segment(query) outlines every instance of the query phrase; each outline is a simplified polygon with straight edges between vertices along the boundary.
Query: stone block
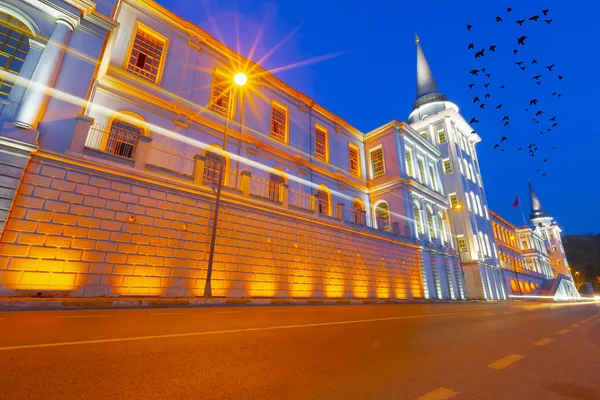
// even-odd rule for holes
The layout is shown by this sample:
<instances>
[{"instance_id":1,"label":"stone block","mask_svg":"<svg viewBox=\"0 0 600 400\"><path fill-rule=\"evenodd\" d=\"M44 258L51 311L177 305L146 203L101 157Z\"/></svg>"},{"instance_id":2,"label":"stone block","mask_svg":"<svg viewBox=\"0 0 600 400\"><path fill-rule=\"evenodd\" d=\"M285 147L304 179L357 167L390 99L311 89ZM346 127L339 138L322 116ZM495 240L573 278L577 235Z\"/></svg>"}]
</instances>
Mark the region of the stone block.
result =
<instances>
[{"instance_id":1,"label":"stone block","mask_svg":"<svg viewBox=\"0 0 600 400\"><path fill-rule=\"evenodd\" d=\"M131 234L127 233L117 232L111 232L110 240L114 242L123 243L130 243L131 241Z\"/></svg>"},{"instance_id":2,"label":"stone block","mask_svg":"<svg viewBox=\"0 0 600 400\"><path fill-rule=\"evenodd\" d=\"M98 196L101 198L115 201L119 199L119 193L118 191L114 191L110 189L100 189L99 192Z\"/></svg>"},{"instance_id":3,"label":"stone block","mask_svg":"<svg viewBox=\"0 0 600 400\"><path fill-rule=\"evenodd\" d=\"M84 196L79 194L69 192L65 191L62 191L59 197L60 201L61 201L73 204L82 204L83 202Z\"/></svg>"},{"instance_id":4,"label":"stone block","mask_svg":"<svg viewBox=\"0 0 600 400\"><path fill-rule=\"evenodd\" d=\"M126 287L132 287L130 286L138 287L143 286L143 284L142 277L136 276L124 276L123 279L122 285Z\"/></svg>"},{"instance_id":5,"label":"stone block","mask_svg":"<svg viewBox=\"0 0 600 400\"><path fill-rule=\"evenodd\" d=\"M84 199L83 205L86 206L95 208L100 209L104 209L106 206L106 200L98 197L85 196Z\"/></svg>"},{"instance_id":6,"label":"stone block","mask_svg":"<svg viewBox=\"0 0 600 400\"><path fill-rule=\"evenodd\" d=\"M66 170L47 165L44 165L41 167L40 174L49 177L62 179L64 178L66 174Z\"/></svg>"},{"instance_id":7,"label":"stone block","mask_svg":"<svg viewBox=\"0 0 600 400\"><path fill-rule=\"evenodd\" d=\"M40 246L44 244L46 237L46 235L31 233L20 233L19 236L19 243L23 244L36 245Z\"/></svg>"},{"instance_id":8,"label":"stone block","mask_svg":"<svg viewBox=\"0 0 600 400\"><path fill-rule=\"evenodd\" d=\"M50 273L46 272L29 271L25 271L22 276L20 284L35 288L42 288L45 286L47 286L50 280Z\"/></svg>"},{"instance_id":9,"label":"stone block","mask_svg":"<svg viewBox=\"0 0 600 400\"><path fill-rule=\"evenodd\" d=\"M33 196L36 197L48 200L57 200L59 197L60 192L61 191L57 190L39 186L34 188L33 192Z\"/></svg>"},{"instance_id":10,"label":"stone block","mask_svg":"<svg viewBox=\"0 0 600 400\"><path fill-rule=\"evenodd\" d=\"M63 213L67 213L69 210L70 204L57 201L47 200L44 205L42 209L49 211L53 211Z\"/></svg>"},{"instance_id":11,"label":"stone block","mask_svg":"<svg viewBox=\"0 0 600 400\"><path fill-rule=\"evenodd\" d=\"M138 196L127 193L120 193L119 200L121 202L126 203L137 204L139 199L139 197Z\"/></svg>"},{"instance_id":12,"label":"stone block","mask_svg":"<svg viewBox=\"0 0 600 400\"><path fill-rule=\"evenodd\" d=\"M89 217L93 216L94 208L88 206L82 205L78 205L72 204L74 205L71 205L69 213L73 215L84 216Z\"/></svg>"},{"instance_id":13,"label":"stone block","mask_svg":"<svg viewBox=\"0 0 600 400\"><path fill-rule=\"evenodd\" d=\"M88 239L78 238L74 238L73 242L71 247L74 249L89 250L94 250L96 241Z\"/></svg>"},{"instance_id":14,"label":"stone block","mask_svg":"<svg viewBox=\"0 0 600 400\"><path fill-rule=\"evenodd\" d=\"M120 222L112 220L102 220L100 225L102 230L108 231L120 231L122 228L123 224ZM112 232L111 235L115 233L117 232Z\"/></svg>"},{"instance_id":15,"label":"stone block","mask_svg":"<svg viewBox=\"0 0 600 400\"><path fill-rule=\"evenodd\" d=\"M59 236L48 236L46 240L46 246L55 247L67 248L70 247L73 241L73 238L69 237Z\"/></svg>"},{"instance_id":16,"label":"stone block","mask_svg":"<svg viewBox=\"0 0 600 400\"><path fill-rule=\"evenodd\" d=\"M77 224L79 226L89 228L93 228L95 229L100 228L101 222L101 220L95 218L85 217L79 217Z\"/></svg>"},{"instance_id":17,"label":"stone block","mask_svg":"<svg viewBox=\"0 0 600 400\"><path fill-rule=\"evenodd\" d=\"M67 181L60 179L53 179L50 187L57 190L67 192L71 192L75 191L76 183Z\"/></svg>"},{"instance_id":18,"label":"stone block","mask_svg":"<svg viewBox=\"0 0 600 400\"><path fill-rule=\"evenodd\" d=\"M127 205L126 204L119 201L109 200L108 200L105 207L106 209L111 210L117 211L124 212L126 211Z\"/></svg>"},{"instance_id":19,"label":"stone block","mask_svg":"<svg viewBox=\"0 0 600 400\"><path fill-rule=\"evenodd\" d=\"M97 251L110 252L115 252L117 249L117 244L116 242L108 241L97 241L95 246L95 250Z\"/></svg>"},{"instance_id":20,"label":"stone block","mask_svg":"<svg viewBox=\"0 0 600 400\"><path fill-rule=\"evenodd\" d=\"M53 272L55 273L50 274L49 284L52 285L70 287L68 288L75 286L76 274L72 273L59 273Z\"/></svg>"},{"instance_id":21,"label":"stone block","mask_svg":"<svg viewBox=\"0 0 600 400\"><path fill-rule=\"evenodd\" d=\"M119 275L103 275L100 280L100 285L105 286L113 286L117 287L122 285L123 280L123 276Z\"/></svg>"},{"instance_id":22,"label":"stone block","mask_svg":"<svg viewBox=\"0 0 600 400\"><path fill-rule=\"evenodd\" d=\"M97 209L94 209L93 214L94 218L97 218L109 220L114 220L115 218L115 212L113 211L103 209L99 208L95 208Z\"/></svg>"},{"instance_id":23,"label":"stone block","mask_svg":"<svg viewBox=\"0 0 600 400\"><path fill-rule=\"evenodd\" d=\"M59 259L74 261L78 261L82 259L83 252L82 250L74 249L68 249L60 248L62 249L58 249L58 250L56 258Z\"/></svg>"},{"instance_id":24,"label":"stone block","mask_svg":"<svg viewBox=\"0 0 600 400\"><path fill-rule=\"evenodd\" d=\"M131 193L138 196L143 196L147 198L149 195L149 189L138 186L133 185L132 187L131 185Z\"/></svg>"},{"instance_id":25,"label":"stone block","mask_svg":"<svg viewBox=\"0 0 600 400\"><path fill-rule=\"evenodd\" d=\"M99 190L97 187L84 184L77 184L75 191L76 193L84 195L89 196L95 197L98 196Z\"/></svg>"},{"instance_id":26,"label":"stone block","mask_svg":"<svg viewBox=\"0 0 600 400\"><path fill-rule=\"evenodd\" d=\"M58 248L52 247L31 246L28 257L33 258L37 258L52 259L56 258L58 250Z\"/></svg>"},{"instance_id":27,"label":"stone block","mask_svg":"<svg viewBox=\"0 0 600 400\"><path fill-rule=\"evenodd\" d=\"M28 221L12 218L11 218L6 225L6 230L16 231L21 232L35 232L38 225L37 221Z\"/></svg>"},{"instance_id":28,"label":"stone block","mask_svg":"<svg viewBox=\"0 0 600 400\"><path fill-rule=\"evenodd\" d=\"M126 254L116 253L107 253L106 256L105 261L108 263L119 264L123 264L126 262L127 256Z\"/></svg>"},{"instance_id":29,"label":"stone block","mask_svg":"<svg viewBox=\"0 0 600 400\"><path fill-rule=\"evenodd\" d=\"M23 195L18 195L15 200L15 201L14 205L26 208L29 208L42 209L44 204L44 199Z\"/></svg>"},{"instance_id":30,"label":"stone block","mask_svg":"<svg viewBox=\"0 0 600 400\"><path fill-rule=\"evenodd\" d=\"M102 240L109 240L110 236L110 232L104 230L98 229L90 229L88 232L88 237L89 239Z\"/></svg>"},{"instance_id":31,"label":"stone block","mask_svg":"<svg viewBox=\"0 0 600 400\"><path fill-rule=\"evenodd\" d=\"M21 258L11 258L8 265L8 269L13 270L32 270L34 271L38 269L40 261L39 259Z\"/></svg>"},{"instance_id":32,"label":"stone block","mask_svg":"<svg viewBox=\"0 0 600 400\"><path fill-rule=\"evenodd\" d=\"M82 258L83 261L98 262L104 262L105 260L106 253L102 252L94 251L84 251Z\"/></svg>"},{"instance_id":33,"label":"stone block","mask_svg":"<svg viewBox=\"0 0 600 400\"><path fill-rule=\"evenodd\" d=\"M90 176L89 184L100 188L110 188L111 182L109 180L93 176Z\"/></svg>"},{"instance_id":34,"label":"stone block","mask_svg":"<svg viewBox=\"0 0 600 400\"><path fill-rule=\"evenodd\" d=\"M89 181L89 175L73 171L68 171L65 178L66 180L84 184L87 184Z\"/></svg>"},{"instance_id":35,"label":"stone block","mask_svg":"<svg viewBox=\"0 0 600 400\"><path fill-rule=\"evenodd\" d=\"M111 184L111 189L115 191L120 192L129 193L131 190L131 185L122 182L116 181L112 181Z\"/></svg>"},{"instance_id":36,"label":"stone block","mask_svg":"<svg viewBox=\"0 0 600 400\"><path fill-rule=\"evenodd\" d=\"M4 256L25 257L27 256L30 248L30 246L22 244L14 244L0 243L0 255Z\"/></svg>"},{"instance_id":37,"label":"stone block","mask_svg":"<svg viewBox=\"0 0 600 400\"><path fill-rule=\"evenodd\" d=\"M120 243L118 246L118 252L128 254L137 254L137 251L138 245L125 243Z\"/></svg>"}]
</instances>

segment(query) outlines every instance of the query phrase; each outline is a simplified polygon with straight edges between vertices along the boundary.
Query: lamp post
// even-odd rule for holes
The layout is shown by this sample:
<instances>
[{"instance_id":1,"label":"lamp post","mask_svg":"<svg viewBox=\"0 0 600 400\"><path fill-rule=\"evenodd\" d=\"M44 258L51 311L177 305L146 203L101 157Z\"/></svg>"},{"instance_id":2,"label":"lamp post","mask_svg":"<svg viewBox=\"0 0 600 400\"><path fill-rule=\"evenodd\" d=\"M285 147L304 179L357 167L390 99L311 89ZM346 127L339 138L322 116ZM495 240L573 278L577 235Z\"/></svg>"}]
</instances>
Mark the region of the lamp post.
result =
<instances>
[{"instance_id":1,"label":"lamp post","mask_svg":"<svg viewBox=\"0 0 600 400\"><path fill-rule=\"evenodd\" d=\"M223 153L219 168L219 177L217 183L217 188L214 213L212 227L212 232L210 245L206 279L205 283L204 296L206 298L212 298L212 275L216 237L219 210L223 180L225 160L225 156ZM223 137L222 151L225 153L227 144L231 107L233 99L235 95L235 87L240 88L245 85L247 81L247 77L244 73L238 72L233 76L234 85L230 92L228 99L226 111L226 118Z\"/></svg>"}]
</instances>

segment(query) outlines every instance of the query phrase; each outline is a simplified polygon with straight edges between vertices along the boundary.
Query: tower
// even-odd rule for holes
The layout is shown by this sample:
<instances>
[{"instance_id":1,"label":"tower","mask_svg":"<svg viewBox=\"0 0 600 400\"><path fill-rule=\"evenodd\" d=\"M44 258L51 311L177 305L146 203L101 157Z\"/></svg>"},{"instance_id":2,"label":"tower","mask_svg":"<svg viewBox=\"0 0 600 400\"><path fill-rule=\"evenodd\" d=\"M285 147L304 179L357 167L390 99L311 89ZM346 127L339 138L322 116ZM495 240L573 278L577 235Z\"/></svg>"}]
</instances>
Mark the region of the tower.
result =
<instances>
[{"instance_id":1,"label":"tower","mask_svg":"<svg viewBox=\"0 0 600 400\"><path fill-rule=\"evenodd\" d=\"M416 99L408 119L409 124L426 140L438 148L442 154L443 173L442 180L443 186L452 208L449 217L454 239L454 245L460 253L468 297L486 299L506 299L506 292L497 256L496 248L475 146L481 139L475 131L459 112L458 106L450 101L439 90L417 35L416 41L417 53L417 66Z\"/></svg>"}]
</instances>

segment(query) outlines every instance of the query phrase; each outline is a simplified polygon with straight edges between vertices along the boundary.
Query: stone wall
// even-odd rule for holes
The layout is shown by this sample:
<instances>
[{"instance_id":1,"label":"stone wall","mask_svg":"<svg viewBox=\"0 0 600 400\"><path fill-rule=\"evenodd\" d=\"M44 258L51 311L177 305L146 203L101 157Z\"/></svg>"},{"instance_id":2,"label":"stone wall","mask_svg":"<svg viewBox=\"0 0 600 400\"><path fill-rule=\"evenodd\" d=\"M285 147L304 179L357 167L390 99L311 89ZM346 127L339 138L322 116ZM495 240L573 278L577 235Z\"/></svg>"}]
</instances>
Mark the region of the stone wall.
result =
<instances>
[{"instance_id":1,"label":"stone wall","mask_svg":"<svg viewBox=\"0 0 600 400\"><path fill-rule=\"evenodd\" d=\"M214 194L210 190L190 184L106 167L90 167L93 163L78 159L42 153L33 156L26 170L0 241L0 295L26 295L42 292L57 292L72 296L153 295L175 297L203 295L206 274ZM213 276L213 295L233 297L387 298L398 299L423 297L418 247L400 238L380 232L370 232L343 225L323 216L287 210L233 193L225 193L219 219Z\"/></svg>"}]
</instances>

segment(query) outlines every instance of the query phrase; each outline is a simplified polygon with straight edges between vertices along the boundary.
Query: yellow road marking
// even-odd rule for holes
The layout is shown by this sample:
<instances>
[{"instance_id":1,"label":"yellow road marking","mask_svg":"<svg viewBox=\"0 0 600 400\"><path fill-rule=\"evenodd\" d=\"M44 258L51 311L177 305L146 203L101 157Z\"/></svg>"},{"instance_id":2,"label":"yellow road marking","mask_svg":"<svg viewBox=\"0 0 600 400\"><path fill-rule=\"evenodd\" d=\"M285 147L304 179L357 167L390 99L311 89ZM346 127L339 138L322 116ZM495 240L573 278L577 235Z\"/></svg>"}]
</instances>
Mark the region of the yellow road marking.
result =
<instances>
[{"instance_id":1,"label":"yellow road marking","mask_svg":"<svg viewBox=\"0 0 600 400\"><path fill-rule=\"evenodd\" d=\"M220 314L227 314L240 313L244 313L244 311L218 311L215 313Z\"/></svg>"},{"instance_id":2,"label":"yellow road marking","mask_svg":"<svg viewBox=\"0 0 600 400\"><path fill-rule=\"evenodd\" d=\"M153 313L148 315L153 316L160 316L177 315L184 315L187 313Z\"/></svg>"},{"instance_id":3,"label":"yellow road marking","mask_svg":"<svg viewBox=\"0 0 600 400\"><path fill-rule=\"evenodd\" d=\"M71 316L59 316L56 318L61 319L80 318L103 318L110 317L113 315L75 315Z\"/></svg>"},{"instance_id":4,"label":"yellow road marking","mask_svg":"<svg viewBox=\"0 0 600 400\"><path fill-rule=\"evenodd\" d=\"M561 330L556 333L561 334L565 334L571 331L568 329L563 329Z\"/></svg>"},{"instance_id":5,"label":"yellow road marking","mask_svg":"<svg viewBox=\"0 0 600 400\"><path fill-rule=\"evenodd\" d=\"M439 388L425 395L418 398L417 400L442 400L449 399L458 395L458 393L450 389L444 388Z\"/></svg>"},{"instance_id":6,"label":"yellow road marking","mask_svg":"<svg viewBox=\"0 0 600 400\"><path fill-rule=\"evenodd\" d=\"M394 321L410 319L421 319L435 317L442 317L462 315L473 315L482 314L482 312L474 311L476 312L459 312L428 314L422 315L404 316L342 321L305 324L274 326L251 328L210 331L192 332L187 333L156 335L133 337L89 340L83 341L62 342L39 344L23 345L0 347L0 351L18 350L27 349L57 347L78 345L91 344L111 343L133 341L173 338L189 337L248 332L306 328L316 327L357 324L373 322L377 322Z\"/></svg>"},{"instance_id":7,"label":"yellow road marking","mask_svg":"<svg viewBox=\"0 0 600 400\"><path fill-rule=\"evenodd\" d=\"M500 370L505 368L520 360L525 357L522 355L516 354L512 354L497 361L493 363L488 365L488 367L493 369Z\"/></svg>"},{"instance_id":8,"label":"yellow road marking","mask_svg":"<svg viewBox=\"0 0 600 400\"><path fill-rule=\"evenodd\" d=\"M544 346L552 342L555 339L548 338L544 338L534 343L535 346Z\"/></svg>"},{"instance_id":9,"label":"yellow road marking","mask_svg":"<svg viewBox=\"0 0 600 400\"><path fill-rule=\"evenodd\" d=\"M290 312L290 310L272 310L270 311L266 311L269 313L275 313L286 312Z\"/></svg>"}]
</instances>

